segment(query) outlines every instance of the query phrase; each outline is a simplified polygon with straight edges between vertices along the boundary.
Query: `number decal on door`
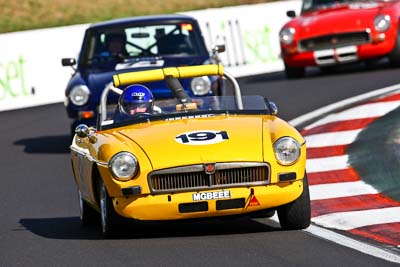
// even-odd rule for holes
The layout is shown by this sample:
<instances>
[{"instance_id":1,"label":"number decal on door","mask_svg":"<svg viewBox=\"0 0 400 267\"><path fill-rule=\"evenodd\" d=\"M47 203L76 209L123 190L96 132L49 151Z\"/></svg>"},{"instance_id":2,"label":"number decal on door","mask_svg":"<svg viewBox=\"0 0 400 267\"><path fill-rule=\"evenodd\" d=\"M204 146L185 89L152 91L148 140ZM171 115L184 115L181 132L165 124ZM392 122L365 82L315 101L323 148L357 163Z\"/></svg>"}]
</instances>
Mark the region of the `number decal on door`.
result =
<instances>
[{"instance_id":1,"label":"number decal on door","mask_svg":"<svg viewBox=\"0 0 400 267\"><path fill-rule=\"evenodd\" d=\"M214 144L222 142L229 139L228 132L224 131L202 130L200 131L196 131L183 133L175 137L175 139L178 143L192 145L203 145Z\"/></svg>"}]
</instances>

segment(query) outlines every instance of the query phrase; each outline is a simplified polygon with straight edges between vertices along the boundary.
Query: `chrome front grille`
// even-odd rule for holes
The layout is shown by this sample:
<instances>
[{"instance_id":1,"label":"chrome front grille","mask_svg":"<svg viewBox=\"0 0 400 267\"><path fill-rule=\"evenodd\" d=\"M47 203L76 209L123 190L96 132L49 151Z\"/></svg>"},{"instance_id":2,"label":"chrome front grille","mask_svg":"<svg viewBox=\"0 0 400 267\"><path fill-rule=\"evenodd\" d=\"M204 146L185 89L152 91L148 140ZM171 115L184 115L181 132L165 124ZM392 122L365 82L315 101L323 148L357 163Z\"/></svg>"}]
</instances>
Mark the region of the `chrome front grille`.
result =
<instances>
[{"instance_id":1,"label":"chrome front grille","mask_svg":"<svg viewBox=\"0 0 400 267\"><path fill-rule=\"evenodd\" d=\"M159 193L180 192L192 190L230 187L252 185L268 184L270 180L270 169L268 164L255 162L243 162L235 163L230 163L202 164L187 166L173 168L152 172L149 176L149 185L152 193Z\"/></svg>"},{"instance_id":2,"label":"chrome front grille","mask_svg":"<svg viewBox=\"0 0 400 267\"><path fill-rule=\"evenodd\" d=\"M300 51L312 51L342 47L362 44L370 42L370 34L366 31L362 32L354 32L334 34L327 35L315 37L314 38L304 39L299 42L299 47Z\"/></svg>"}]
</instances>

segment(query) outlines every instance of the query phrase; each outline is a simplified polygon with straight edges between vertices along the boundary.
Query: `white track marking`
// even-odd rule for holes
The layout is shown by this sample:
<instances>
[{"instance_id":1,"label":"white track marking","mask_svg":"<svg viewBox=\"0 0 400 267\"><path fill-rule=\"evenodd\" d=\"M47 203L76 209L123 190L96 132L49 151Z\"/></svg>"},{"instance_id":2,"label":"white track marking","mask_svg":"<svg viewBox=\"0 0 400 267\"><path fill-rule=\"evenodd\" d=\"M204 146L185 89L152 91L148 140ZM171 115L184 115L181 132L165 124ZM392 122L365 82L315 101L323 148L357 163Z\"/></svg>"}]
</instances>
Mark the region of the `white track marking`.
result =
<instances>
[{"instance_id":1,"label":"white track marking","mask_svg":"<svg viewBox=\"0 0 400 267\"><path fill-rule=\"evenodd\" d=\"M356 240L339 234L330 230L312 224L306 229L304 231L341 245L361 252L370 255L392 262L400 263L400 255L391 252ZM400 84L380 89L347 99L324 107L289 121L289 123L295 127L297 127L307 122L344 107L352 105L355 103L376 97L397 93L400 89ZM347 166L347 156L343 157L329 157L321 159L315 159L307 160L307 172L329 171L329 165L334 167L330 170L345 169ZM310 193L313 199L317 199L323 195L323 194L318 191L322 188L319 184L314 186L310 186ZM377 191L373 188L366 188L365 186L360 187L371 191ZM277 222L279 221L276 215L272 219ZM395 213L400 214L400 210L394 210ZM310 125L307 129L311 129ZM326 186L324 190L328 189Z\"/></svg>"},{"instance_id":2,"label":"white track marking","mask_svg":"<svg viewBox=\"0 0 400 267\"><path fill-rule=\"evenodd\" d=\"M346 231L361 227L382 224L389 223L393 223L400 222L400 207L391 207L389 208L371 209L367 210L355 211L342 212L327 214L312 218L312 221L317 224L326 227Z\"/></svg>"},{"instance_id":3,"label":"white track marking","mask_svg":"<svg viewBox=\"0 0 400 267\"><path fill-rule=\"evenodd\" d=\"M312 224L307 228L303 230L303 231L319 237L323 239L328 240L341 245L355 250L363 253L369 255L386 260L391 262L400 263L400 255L391 252L354 239L345 236L332 231ZM274 223L279 223L279 219L276 213L274 216L268 219L276 222Z\"/></svg>"},{"instance_id":4,"label":"white track marking","mask_svg":"<svg viewBox=\"0 0 400 267\"><path fill-rule=\"evenodd\" d=\"M322 119L315 122L305 127L306 130L329 123L348 120L369 118L374 117L380 117L399 107L400 101L390 101L388 102L382 102L366 104L354 107L341 112L326 116Z\"/></svg>"},{"instance_id":5,"label":"white track marking","mask_svg":"<svg viewBox=\"0 0 400 267\"><path fill-rule=\"evenodd\" d=\"M342 156L338 156L319 158L311 159L307 159L306 164L306 168L308 173L331 171L337 170L346 169L349 167L348 160L348 155L340 155Z\"/></svg>"},{"instance_id":6,"label":"white track marking","mask_svg":"<svg viewBox=\"0 0 400 267\"><path fill-rule=\"evenodd\" d=\"M309 186L310 194L310 200L320 200L337 198L355 196L373 194L380 193L375 188L368 184L362 181L357 181L353 182L336 183L313 185Z\"/></svg>"},{"instance_id":7,"label":"white track marking","mask_svg":"<svg viewBox=\"0 0 400 267\"><path fill-rule=\"evenodd\" d=\"M382 95L391 93L395 91L400 90L400 84L395 85L376 90L360 95L334 103L306 114L305 114L294 119L289 121L290 124L296 127L308 121L312 120L325 114L327 114L335 110L354 104L354 103Z\"/></svg>"},{"instance_id":8,"label":"white track marking","mask_svg":"<svg viewBox=\"0 0 400 267\"><path fill-rule=\"evenodd\" d=\"M370 245L342 235L332 231L316 226L312 225L304 230L304 231L341 245L375 257L383 259L391 262L400 263L400 255L398 255L389 251Z\"/></svg>"},{"instance_id":9,"label":"white track marking","mask_svg":"<svg viewBox=\"0 0 400 267\"><path fill-rule=\"evenodd\" d=\"M329 146L346 145L350 144L355 141L355 140L357 136L362 130L363 129L356 129L358 130L353 130L336 132L332 132L317 134L309 135L305 136L307 148L313 148Z\"/></svg>"}]
</instances>

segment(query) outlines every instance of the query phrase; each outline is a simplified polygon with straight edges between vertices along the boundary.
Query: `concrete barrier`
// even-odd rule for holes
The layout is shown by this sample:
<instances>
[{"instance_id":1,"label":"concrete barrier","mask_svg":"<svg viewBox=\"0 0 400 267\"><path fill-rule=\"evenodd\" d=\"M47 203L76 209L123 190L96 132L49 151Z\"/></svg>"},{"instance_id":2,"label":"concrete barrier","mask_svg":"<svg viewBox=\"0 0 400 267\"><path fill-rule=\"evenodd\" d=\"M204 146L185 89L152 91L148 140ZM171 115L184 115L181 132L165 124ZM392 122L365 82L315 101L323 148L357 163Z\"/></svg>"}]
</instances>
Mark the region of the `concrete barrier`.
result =
<instances>
[{"instance_id":1,"label":"concrete barrier","mask_svg":"<svg viewBox=\"0 0 400 267\"><path fill-rule=\"evenodd\" d=\"M70 26L0 34L0 111L22 108L65 101L64 90L73 69L61 67L61 58L68 57L77 57L79 52L85 30L89 24ZM221 58L227 70L236 77L282 70L283 66L280 56L278 33L282 25L290 19L286 15L286 11L291 9L299 12L302 2L298 0L291 0L260 4L249 5L185 12L180 13L196 17L199 22L208 47L216 44L225 43L227 52L221 54Z\"/></svg>"}]
</instances>

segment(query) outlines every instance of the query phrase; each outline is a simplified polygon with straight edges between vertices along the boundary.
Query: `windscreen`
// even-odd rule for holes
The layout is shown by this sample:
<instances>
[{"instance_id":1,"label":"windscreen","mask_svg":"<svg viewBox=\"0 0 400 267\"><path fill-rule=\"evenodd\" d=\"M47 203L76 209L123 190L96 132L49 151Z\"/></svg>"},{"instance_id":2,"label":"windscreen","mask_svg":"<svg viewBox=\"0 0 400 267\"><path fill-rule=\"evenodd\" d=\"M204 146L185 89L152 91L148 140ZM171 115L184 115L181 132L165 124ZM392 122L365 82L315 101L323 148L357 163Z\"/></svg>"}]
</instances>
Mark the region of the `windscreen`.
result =
<instances>
[{"instance_id":1,"label":"windscreen","mask_svg":"<svg viewBox=\"0 0 400 267\"><path fill-rule=\"evenodd\" d=\"M369 2L368 0L321 0L303 0L302 5L302 12L312 11L313 10L335 6L348 3L352 3Z\"/></svg>"},{"instance_id":2,"label":"windscreen","mask_svg":"<svg viewBox=\"0 0 400 267\"><path fill-rule=\"evenodd\" d=\"M193 24L189 23L181 23L169 24L146 25L119 27L99 29L93 30L86 39L86 50L82 59L84 65L88 65L111 62L120 62L129 59L141 59L145 57L154 58L160 58L164 56L174 56L179 57L203 55L207 52L204 46L201 42L201 37Z\"/></svg>"},{"instance_id":3,"label":"windscreen","mask_svg":"<svg viewBox=\"0 0 400 267\"><path fill-rule=\"evenodd\" d=\"M193 98L190 103L183 104L176 99L160 100L156 100L152 109L141 113L137 113L132 115L128 114L121 114L121 110L118 105L112 106L108 106L107 119L100 124L106 128L119 127L122 122L125 125L138 123L149 120L168 120L185 119L209 117L218 115L247 114L269 114L270 112L265 99L261 96L246 95L242 97L243 109L239 109L237 103L235 96L212 96Z\"/></svg>"}]
</instances>

